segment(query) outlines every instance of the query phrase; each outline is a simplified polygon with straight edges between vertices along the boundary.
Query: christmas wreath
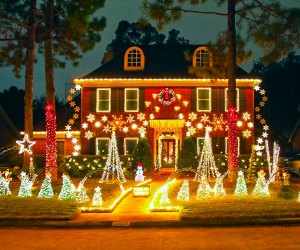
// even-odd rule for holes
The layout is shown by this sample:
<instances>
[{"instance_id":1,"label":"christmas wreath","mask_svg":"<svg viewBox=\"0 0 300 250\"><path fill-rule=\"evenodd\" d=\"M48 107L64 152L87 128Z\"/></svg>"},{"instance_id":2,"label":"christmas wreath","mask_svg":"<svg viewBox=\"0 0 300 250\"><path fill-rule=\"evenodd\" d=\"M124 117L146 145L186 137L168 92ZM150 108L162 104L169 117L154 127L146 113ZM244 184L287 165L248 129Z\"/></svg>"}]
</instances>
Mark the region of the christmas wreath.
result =
<instances>
[{"instance_id":1,"label":"christmas wreath","mask_svg":"<svg viewBox=\"0 0 300 250\"><path fill-rule=\"evenodd\" d=\"M158 95L158 99L160 103L161 103L165 106L167 106L171 104L175 101L175 93L172 89L166 88L164 89L162 89Z\"/></svg>"}]
</instances>

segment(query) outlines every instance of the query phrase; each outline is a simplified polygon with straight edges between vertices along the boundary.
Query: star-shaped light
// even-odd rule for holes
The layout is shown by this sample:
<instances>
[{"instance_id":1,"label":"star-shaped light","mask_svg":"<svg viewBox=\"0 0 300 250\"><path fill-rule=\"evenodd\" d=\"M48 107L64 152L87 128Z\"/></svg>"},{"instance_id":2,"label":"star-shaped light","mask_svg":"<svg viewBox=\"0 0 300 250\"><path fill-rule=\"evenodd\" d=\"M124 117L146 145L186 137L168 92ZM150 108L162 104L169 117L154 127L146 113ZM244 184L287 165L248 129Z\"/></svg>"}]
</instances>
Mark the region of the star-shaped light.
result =
<instances>
[{"instance_id":1,"label":"star-shaped light","mask_svg":"<svg viewBox=\"0 0 300 250\"><path fill-rule=\"evenodd\" d=\"M261 91L260 89L260 94L263 95L267 94L266 93L266 92L263 88Z\"/></svg>"},{"instance_id":2,"label":"star-shaped light","mask_svg":"<svg viewBox=\"0 0 300 250\"><path fill-rule=\"evenodd\" d=\"M250 122L246 125L250 128L253 128L254 124L253 126L253 122Z\"/></svg>"},{"instance_id":3,"label":"star-shaped light","mask_svg":"<svg viewBox=\"0 0 300 250\"><path fill-rule=\"evenodd\" d=\"M148 126L149 122L146 120L143 121L143 126Z\"/></svg>"},{"instance_id":4,"label":"star-shaped light","mask_svg":"<svg viewBox=\"0 0 300 250\"><path fill-rule=\"evenodd\" d=\"M108 119L109 118L105 115L101 117L101 120L104 122L106 122Z\"/></svg>"},{"instance_id":5,"label":"star-shaped light","mask_svg":"<svg viewBox=\"0 0 300 250\"><path fill-rule=\"evenodd\" d=\"M89 131L88 131L86 132L85 133L85 138L89 140L93 137L93 132Z\"/></svg>"},{"instance_id":6,"label":"star-shaped light","mask_svg":"<svg viewBox=\"0 0 300 250\"><path fill-rule=\"evenodd\" d=\"M146 133L146 128L145 127L141 127L137 129L139 130L138 131L141 135ZM143 137L143 136L142 135L142 137Z\"/></svg>"},{"instance_id":7,"label":"star-shaped light","mask_svg":"<svg viewBox=\"0 0 300 250\"><path fill-rule=\"evenodd\" d=\"M79 117L79 116L76 112L74 115L73 113L73 118L76 119L80 118Z\"/></svg>"},{"instance_id":8,"label":"star-shaped light","mask_svg":"<svg viewBox=\"0 0 300 250\"><path fill-rule=\"evenodd\" d=\"M246 130L242 132L244 138L248 138L251 137L251 131L247 129L248 130Z\"/></svg>"},{"instance_id":9,"label":"star-shaped light","mask_svg":"<svg viewBox=\"0 0 300 250\"><path fill-rule=\"evenodd\" d=\"M263 96L262 99L265 103L268 99L268 97L267 96Z\"/></svg>"},{"instance_id":10,"label":"star-shaped light","mask_svg":"<svg viewBox=\"0 0 300 250\"><path fill-rule=\"evenodd\" d=\"M74 119L69 119L68 123L71 125L73 125L75 123Z\"/></svg>"},{"instance_id":11,"label":"star-shaped light","mask_svg":"<svg viewBox=\"0 0 300 250\"><path fill-rule=\"evenodd\" d=\"M246 121L250 119L250 114L248 112L244 112L246 113L243 113L243 119Z\"/></svg>"},{"instance_id":12,"label":"star-shaped light","mask_svg":"<svg viewBox=\"0 0 300 250\"><path fill-rule=\"evenodd\" d=\"M69 102L73 100L73 97L70 95L67 96L67 101L69 101Z\"/></svg>"},{"instance_id":13,"label":"star-shaped light","mask_svg":"<svg viewBox=\"0 0 300 250\"><path fill-rule=\"evenodd\" d=\"M258 112L260 111L260 107L255 107L255 111Z\"/></svg>"},{"instance_id":14,"label":"star-shaped light","mask_svg":"<svg viewBox=\"0 0 300 250\"><path fill-rule=\"evenodd\" d=\"M260 122L262 125L266 123L266 120L265 119L261 119Z\"/></svg>"},{"instance_id":15,"label":"star-shaped light","mask_svg":"<svg viewBox=\"0 0 300 250\"><path fill-rule=\"evenodd\" d=\"M263 143L263 139L262 138L258 138L257 140L258 144L259 144Z\"/></svg>"},{"instance_id":16,"label":"star-shaped light","mask_svg":"<svg viewBox=\"0 0 300 250\"><path fill-rule=\"evenodd\" d=\"M265 106L265 104L262 100L259 104L261 107Z\"/></svg>"},{"instance_id":17,"label":"star-shaped light","mask_svg":"<svg viewBox=\"0 0 300 250\"><path fill-rule=\"evenodd\" d=\"M95 116L93 114L89 114L87 117L87 120L92 123L95 119Z\"/></svg>"},{"instance_id":18,"label":"star-shaped light","mask_svg":"<svg viewBox=\"0 0 300 250\"><path fill-rule=\"evenodd\" d=\"M72 107L73 107L77 104L73 101L72 101L68 104Z\"/></svg>"},{"instance_id":19,"label":"star-shaped light","mask_svg":"<svg viewBox=\"0 0 300 250\"><path fill-rule=\"evenodd\" d=\"M74 148L75 151L79 151L81 147L79 146L81 145L75 145Z\"/></svg>"},{"instance_id":20,"label":"star-shaped light","mask_svg":"<svg viewBox=\"0 0 300 250\"><path fill-rule=\"evenodd\" d=\"M70 125L66 125L65 127L65 131L66 129L67 131L71 130L71 126Z\"/></svg>"},{"instance_id":21,"label":"star-shaped light","mask_svg":"<svg viewBox=\"0 0 300 250\"><path fill-rule=\"evenodd\" d=\"M189 121L188 120L185 124L186 127L190 127L191 126L191 122Z\"/></svg>"},{"instance_id":22,"label":"star-shaped light","mask_svg":"<svg viewBox=\"0 0 300 250\"><path fill-rule=\"evenodd\" d=\"M269 130L269 126L268 125L264 125L263 128L263 130L268 131Z\"/></svg>"},{"instance_id":23,"label":"star-shaped light","mask_svg":"<svg viewBox=\"0 0 300 250\"><path fill-rule=\"evenodd\" d=\"M32 150L31 147L37 142L33 141L30 141L28 136L29 135L25 133L22 141L17 140L16 143L20 146L19 153L20 154L21 154L26 151L27 152L30 154L32 154Z\"/></svg>"},{"instance_id":24,"label":"star-shaped light","mask_svg":"<svg viewBox=\"0 0 300 250\"><path fill-rule=\"evenodd\" d=\"M268 137L268 133L267 132L263 132L262 135L263 138L267 138Z\"/></svg>"},{"instance_id":25,"label":"star-shaped light","mask_svg":"<svg viewBox=\"0 0 300 250\"><path fill-rule=\"evenodd\" d=\"M95 190L96 192L100 192L101 188L99 186L95 188Z\"/></svg>"},{"instance_id":26,"label":"star-shaped light","mask_svg":"<svg viewBox=\"0 0 300 250\"><path fill-rule=\"evenodd\" d=\"M260 90L260 86L259 85L255 85L254 88L255 92L256 91Z\"/></svg>"},{"instance_id":27,"label":"star-shaped light","mask_svg":"<svg viewBox=\"0 0 300 250\"><path fill-rule=\"evenodd\" d=\"M77 138L74 138L70 141L74 144L77 144L78 140Z\"/></svg>"},{"instance_id":28,"label":"star-shaped light","mask_svg":"<svg viewBox=\"0 0 300 250\"><path fill-rule=\"evenodd\" d=\"M74 109L75 112L79 112L80 111L80 107L78 106L77 105Z\"/></svg>"},{"instance_id":29,"label":"star-shaped light","mask_svg":"<svg viewBox=\"0 0 300 250\"><path fill-rule=\"evenodd\" d=\"M259 119L257 120L261 119L261 115L259 114L257 114L256 117L256 119Z\"/></svg>"},{"instance_id":30,"label":"star-shaped light","mask_svg":"<svg viewBox=\"0 0 300 250\"><path fill-rule=\"evenodd\" d=\"M124 133L127 133L129 130L130 129L126 126L124 126L122 130L123 130Z\"/></svg>"},{"instance_id":31,"label":"star-shaped light","mask_svg":"<svg viewBox=\"0 0 300 250\"><path fill-rule=\"evenodd\" d=\"M257 156L262 156L262 152L261 151L257 151L259 152L256 152Z\"/></svg>"},{"instance_id":32,"label":"star-shaped light","mask_svg":"<svg viewBox=\"0 0 300 250\"><path fill-rule=\"evenodd\" d=\"M73 88L72 88L69 90L70 94L73 94L77 91Z\"/></svg>"},{"instance_id":33,"label":"star-shaped light","mask_svg":"<svg viewBox=\"0 0 300 250\"><path fill-rule=\"evenodd\" d=\"M66 133L66 137L69 138L73 137L72 136L72 131L71 133L70 131Z\"/></svg>"},{"instance_id":34,"label":"star-shaped light","mask_svg":"<svg viewBox=\"0 0 300 250\"><path fill-rule=\"evenodd\" d=\"M76 83L75 88L78 92L81 88L81 86L77 84Z\"/></svg>"},{"instance_id":35,"label":"star-shaped light","mask_svg":"<svg viewBox=\"0 0 300 250\"><path fill-rule=\"evenodd\" d=\"M88 125L85 121L82 125L83 130L84 129L87 129L88 127Z\"/></svg>"}]
</instances>

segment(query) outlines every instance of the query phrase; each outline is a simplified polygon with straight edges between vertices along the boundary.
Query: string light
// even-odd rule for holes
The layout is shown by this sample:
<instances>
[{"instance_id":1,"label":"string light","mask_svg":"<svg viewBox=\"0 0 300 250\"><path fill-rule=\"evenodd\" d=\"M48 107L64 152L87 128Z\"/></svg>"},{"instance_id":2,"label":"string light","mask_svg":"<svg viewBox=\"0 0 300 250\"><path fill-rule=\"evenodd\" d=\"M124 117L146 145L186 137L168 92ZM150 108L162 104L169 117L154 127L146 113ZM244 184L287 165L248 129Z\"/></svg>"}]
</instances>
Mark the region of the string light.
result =
<instances>
[{"instance_id":1,"label":"string light","mask_svg":"<svg viewBox=\"0 0 300 250\"><path fill-rule=\"evenodd\" d=\"M27 152L30 154L32 154L32 150L31 147L37 142L33 141L30 141L29 138L28 134L25 133L22 141L17 140L16 143L20 146L19 153L20 154L21 154L26 151Z\"/></svg>"},{"instance_id":2,"label":"string light","mask_svg":"<svg viewBox=\"0 0 300 250\"><path fill-rule=\"evenodd\" d=\"M63 200L72 200L76 198L76 189L73 183L71 183L71 181L69 177L67 175L63 174L63 179L62 188L60 193L58 197L58 199Z\"/></svg>"},{"instance_id":3,"label":"string light","mask_svg":"<svg viewBox=\"0 0 300 250\"><path fill-rule=\"evenodd\" d=\"M53 104L49 103L48 102L45 108L46 114L46 133L47 131L46 138L46 168L50 168L58 166L57 165L56 161L57 157L56 138L56 119L55 108Z\"/></svg>"},{"instance_id":4,"label":"string light","mask_svg":"<svg viewBox=\"0 0 300 250\"><path fill-rule=\"evenodd\" d=\"M51 173L49 172L47 172L45 176L45 179L44 179L39 193L37 197L40 198L52 198L54 195L53 190L51 184Z\"/></svg>"},{"instance_id":5,"label":"string light","mask_svg":"<svg viewBox=\"0 0 300 250\"><path fill-rule=\"evenodd\" d=\"M26 173L22 171L20 175L21 175L21 183L20 188L18 194L19 197L28 197L32 196L32 190L31 190L33 183L29 178Z\"/></svg>"},{"instance_id":6,"label":"string light","mask_svg":"<svg viewBox=\"0 0 300 250\"><path fill-rule=\"evenodd\" d=\"M268 186L268 184L265 179L265 175L264 170L261 169L257 174L258 174L258 177L253 191L253 195L256 196L262 197L266 197L270 196Z\"/></svg>"},{"instance_id":7,"label":"string light","mask_svg":"<svg viewBox=\"0 0 300 250\"><path fill-rule=\"evenodd\" d=\"M228 112L228 153L229 151L228 158L228 167L230 170L239 168L238 167L238 142L237 135L238 137L237 130L237 115L236 108L232 107L229 107Z\"/></svg>"},{"instance_id":8,"label":"string light","mask_svg":"<svg viewBox=\"0 0 300 250\"><path fill-rule=\"evenodd\" d=\"M243 171L239 171L238 173L238 177L237 179L235 191L234 195L237 196L244 196L248 194L248 193L245 180L244 178L244 174Z\"/></svg>"}]
</instances>

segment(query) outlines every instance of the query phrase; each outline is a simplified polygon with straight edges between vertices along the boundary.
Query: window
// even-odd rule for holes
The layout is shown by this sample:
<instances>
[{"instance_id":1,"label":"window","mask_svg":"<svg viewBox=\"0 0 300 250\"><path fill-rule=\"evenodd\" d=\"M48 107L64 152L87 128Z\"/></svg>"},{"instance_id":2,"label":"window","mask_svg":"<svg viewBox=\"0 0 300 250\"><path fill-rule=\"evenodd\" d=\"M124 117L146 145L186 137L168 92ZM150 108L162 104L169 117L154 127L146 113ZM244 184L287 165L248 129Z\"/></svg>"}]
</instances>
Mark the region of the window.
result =
<instances>
[{"instance_id":1,"label":"window","mask_svg":"<svg viewBox=\"0 0 300 250\"><path fill-rule=\"evenodd\" d=\"M210 53L207 49L206 47L200 47L196 49L193 56L193 66L196 67L210 67L211 65L211 57Z\"/></svg>"},{"instance_id":2,"label":"window","mask_svg":"<svg viewBox=\"0 0 300 250\"><path fill-rule=\"evenodd\" d=\"M142 50L140 48L136 47L131 47L126 51L124 59L124 69L127 70L143 70L144 68L144 62L145 62L144 58L144 54Z\"/></svg>"},{"instance_id":3,"label":"window","mask_svg":"<svg viewBox=\"0 0 300 250\"><path fill-rule=\"evenodd\" d=\"M228 88L226 88L225 91L225 111L228 111ZM239 90L240 89L236 88L236 106L238 112L239 110Z\"/></svg>"},{"instance_id":4,"label":"window","mask_svg":"<svg viewBox=\"0 0 300 250\"><path fill-rule=\"evenodd\" d=\"M107 155L108 153L109 144L110 140L109 138L104 137L102 138L96 138L96 155Z\"/></svg>"},{"instance_id":5,"label":"window","mask_svg":"<svg viewBox=\"0 0 300 250\"><path fill-rule=\"evenodd\" d=\"M228 152L228 137L225 137L225 153L227 156ZM238 136L237 140L238 138L238 156L240 153L240 139Z\"/></svg>"},{"instance_id":6,"label":"window","mask_svg":"<svg viewBox=\"0 0 300 250\"><path fill-rule=\"evenodd\" d=\"M125 105L124 103L125 108L125 112L138 112L139 110L139 89L135 88L125 88L125 94L124 92L125 98L124 97Z\"/></svg>"},{"instance_id":7,"label":"window","mask_svg":"<svg viewBox=\"0 0 300 250\"><path fill-rule=\"evenodd\" d=\"M211 89L209 88L197 88L197 111L204 112L211 111Z\"/></svg>"},{"instance_id":8,"label":"window","mask_svg":"<svg viewBox=\"0 0 300 250\"><path fill-rule=\"evenodd\" d=\"M204 143L204 139L206 138L202 137L197 137L197 154L200 155L203 148Z\"/></svg>"},{"instance_id":9,"label":"window","mask_svg":"<svg viewBox=\"0 0 300 250\"><path fill-rule=\"evenodd\" d=\"M96 111L99 112L110 112L111 110L111 89L109 88L98 88L97 91L97 107Z\"/></svg>"},{"instance_id":10,"label":"window","mask_svg":"<svg viewBox=\"0 0 300 250\"><path fill-rule=\"evenodd\" d=\"M133 154L134 149L138 142L138 138L134 137L130 137L132 138L124 138L124 153L125 155L132 154Z\"/></svg>"}]
</instances>

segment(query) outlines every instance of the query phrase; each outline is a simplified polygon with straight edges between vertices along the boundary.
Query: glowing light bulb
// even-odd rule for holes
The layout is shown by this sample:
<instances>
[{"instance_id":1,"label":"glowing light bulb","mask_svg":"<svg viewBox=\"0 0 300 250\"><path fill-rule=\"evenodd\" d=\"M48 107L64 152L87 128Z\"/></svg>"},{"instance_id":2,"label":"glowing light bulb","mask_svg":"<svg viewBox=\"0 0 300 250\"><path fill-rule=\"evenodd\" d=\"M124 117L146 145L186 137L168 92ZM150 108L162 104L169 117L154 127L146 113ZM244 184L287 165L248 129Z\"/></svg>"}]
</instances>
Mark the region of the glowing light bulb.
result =
<instances>
[{"instance_id":1,"label":"glowing light bulb","mask_svg":"<svg viewBox=\"0 0 300 250\"><path fill-rule=\"evenodd\" d=\"M132 129L137 129L137 124L132 124Z\"/></svg>"},{"instance_id":2,"label":"glowing light bulb","mask_svg":"<svg viewBox=\"0 0 300 250\"><path fill-rule=\"evenodd\" d=\"M199 129L203 128L203 126L200 122L199 124L198 122L197 127Z\"/></svg>"},{"instance_id":3,"label":"glowing light bulb","mask_svg":"<svg viewBox=\"0 0 300 250\"><path fill-rule=\"evenodd\" d=\"M100 127L101 125L101 124L98 120L95 124L96 127Z\"/></svg>"},{"instance_id":4,"label":"glowing light bulb","mask_svg":"<svg viewBox=\"0 0 300 250\"><path fill-rule=\"evenodd\" d=\"M179 114L179 119L183 119L184 117L182 113Z\"/></svg>"}]
</instances>

